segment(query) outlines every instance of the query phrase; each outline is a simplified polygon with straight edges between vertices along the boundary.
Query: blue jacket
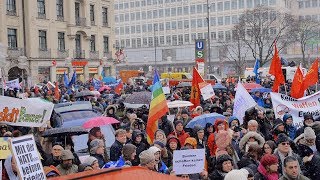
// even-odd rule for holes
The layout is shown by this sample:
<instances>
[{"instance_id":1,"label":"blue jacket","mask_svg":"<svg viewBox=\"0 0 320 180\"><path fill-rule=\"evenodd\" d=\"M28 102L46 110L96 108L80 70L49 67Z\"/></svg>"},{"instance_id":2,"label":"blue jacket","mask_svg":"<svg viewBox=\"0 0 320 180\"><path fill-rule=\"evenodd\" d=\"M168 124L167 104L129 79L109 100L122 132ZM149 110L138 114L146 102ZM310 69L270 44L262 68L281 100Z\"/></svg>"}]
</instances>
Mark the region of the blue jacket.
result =
<instances>
[{"instance_id":1,"label":"blue jacket","mask_svg":"<svg viewBox=\"0 0 320 180\"><path fill-rule=\"evenodd\" d=\"M255 101L260 107L264 107L265 106L264 101L261 97L253 96L252 96Z\"/></svg>"},{"instance_id":2,"label":"blue jacket","mask_svg":"<svg viewBox=\"0 0 320 180\"><path fill-rule=\"evenodd\" d=\"M123 157L124 156L120 156L119 160L117 161L111 161L105 164L102 168L108 168L123 167L125 165L125 161Z\"/></svg>"},{"instance_id":3,"label":"blue jacket","mask_svg":"<svg viewBox=\"0 0 320 180\"><path fill-rule=\"evenodd\" d=\"M287 124L285 127L287 131L288 135L292 141L293 140L294 140L296 135L297 127L296 127L292 125L288 126Z\"/></svg>"},{"instance_id":4,"label":"blue jacket","mask_svg":"<svg viewBox=\"0 0 320 180\"><path fill-rule=\"evenodd\" d=\"M168 174L168 168L161 159L161 162L159 162L159 170L158 171L159 173Z\"/></svg>"}]
</instances>

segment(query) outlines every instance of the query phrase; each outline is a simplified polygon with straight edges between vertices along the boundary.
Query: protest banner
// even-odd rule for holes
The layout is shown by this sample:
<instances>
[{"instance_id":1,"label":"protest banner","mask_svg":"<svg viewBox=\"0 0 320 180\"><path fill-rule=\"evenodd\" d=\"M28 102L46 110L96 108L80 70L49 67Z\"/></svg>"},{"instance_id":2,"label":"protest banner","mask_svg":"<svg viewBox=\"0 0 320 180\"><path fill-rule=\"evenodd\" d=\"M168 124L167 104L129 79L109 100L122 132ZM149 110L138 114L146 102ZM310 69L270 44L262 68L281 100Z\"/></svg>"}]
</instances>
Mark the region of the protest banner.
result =
<instances>
[{"instance_id":1,"label":"protest banner","mask_svg":"<svg viewBox=\"0 0 320 180\"><path fill-rule=\"evenodd\" d=\"M45 100L38 98L19 99L5 96L0 96L0 123L8 124L14 126L40 127L44 126L46 125L46 121L50 120L51 115L54 105L53 103L45 101Z\"/></svg>"},{"instance_id":2,"label":"protest banner","mask_svg":"<svg viewBox=\"0 0 320 180\"><path fill-rule=\"evenodd\" d=\"M9 149L8 137L0 137L0 159L5 159L11 154L10 147Z\"/></svg>"},{"instance_id":3,"label":"protest banner","mask_svg":"<svg viewBox=\"0 0 320 180\"><path fill-rule=\"evenodd\" d=\"M177 175L182 174L191 174L200 173L204 170L205 158L205 149L191 149L189 150L175 150L173 154L173 170Z\"/></svg>"},{"instance_id":4,"label":"protest banner","mask_svg":"<svg viewBox=\"0 0 320 180\"><path fill-rule=\"evenodd\" d=\"M239 82L237 86L234 103L233 116L237 117L241 125L243 122L243 118L245 115L245 111L248 109L257 105L253 98L250 95L240 82Z\"/></svg>"},{"instance_id":5,"label":"protest banner","mask_svg":"<svg viewBox=\"0 0 320 180\"><path fill-rule=\"evenodd\" d=\"M6 87L9 88L14 89L15 88L20 89L21 87L19 83L19 79L18 78L10 81L6 81Z\"/></svg>"},{"instance_id":6,"label":"protest banner","mask_svg":"<svg viewBox=\"0 0 320 180\"><path fill-rule=\"evenodd\" d=\"M0 171L1 177L0 175L0 180L2 180L3 167L2 166L2 161L0 159Z\"/></svg>"},{"instance_id":7,"label":"protest banner","mask_svg":"<svg viewBox=\"0 0 320 180\"><path fill-rule=\"evenodd\" d=\"M292 115L294 126L299 127L303 126L304 113L305 114L310 114L315 118L319 117L320 115L320 91L316 93L309 96L303 97L299 99L296 99L284 94L270 92L274 111L275 115L276 118L280 118L282 121L284 113L288 113Z\"/></svg>"},{"instance_id":8,"label":"protest banner","mask_svg":"<svg viewBox=\"0 0 320 180\"><path fill-rule=\"evenodd\" d=\"M33 135L27 135L25 136L18 137L10 140L10 145L13 157L15 160L18 172L20 179L26 179L31 180L35 179L40 180L45 180L46 178L40 158L38 152Z\"/></svg>"},{"instance_id":9,"label":"protest banner","mask_svg":"<svg viewBox=\"0 0 320 180\"><path fill-rule=\"evenodd\" d=\"M215 94L211 84L209 83L203 82L198 84L201 92L201 94L204 100L210 99L211 97L215 96Z\"/></svg>"}]
</instances>

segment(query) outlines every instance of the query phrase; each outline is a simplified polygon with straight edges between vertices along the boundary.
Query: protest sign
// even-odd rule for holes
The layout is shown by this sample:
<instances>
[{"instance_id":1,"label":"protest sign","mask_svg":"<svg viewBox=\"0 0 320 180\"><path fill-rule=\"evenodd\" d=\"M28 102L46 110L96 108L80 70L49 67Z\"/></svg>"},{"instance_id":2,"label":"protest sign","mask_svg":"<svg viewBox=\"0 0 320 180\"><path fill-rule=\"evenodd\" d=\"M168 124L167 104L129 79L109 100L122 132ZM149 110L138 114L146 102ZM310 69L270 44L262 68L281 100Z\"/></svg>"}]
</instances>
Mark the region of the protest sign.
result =
<instances>
[{"instance_id":1,"label":"protest sign","mask_svg":"<svg viewBox=\"0 0 320 180\"><path fill-rule=\"evenodd\" d=\"M10 147L9 149L8 137L0 137L0 159L5 159L11 154Z\"/></svg>"},{"instance_id":2,"label":"protest sign","mask_svg":"<svg viewBox=\"0 0 320 180\"><path fill-rule=\"evenodd\" d=\"M303 118L305 113L310 114L315 118L319 117L320 115L320 91L316 93L309 96L303 97L299 99L296 99L284 94L270 92L275 116L277 118L283 119L283 114L288 113L292 115L294 126L299 127L303 126Z\"/></svg>"},{"instance_id":3,"label":"protest sign","mask_svg":"<svg viewBox=\"0 0 320 180\"><path fill-rule=\"evenodd\" d=\"M54 105L53 103L45 101L45 100L38 98L20 99L9 97L4 96L0 96L0 123L8 124L14 126L40 127L46 125L46 121L50 120L51 115Z\"/></svg>"},{"instance_id":4,"label":"protest sign","mask_svg":"<svg viewBox=\"0 0 320 180\"><path fill-rule=\"evenodd\" d=\"M204 100L210 99L211 97L215 96L215 94L211 84L209 83L203 82L198 84L201 92L201 94Z\"/></svg>"},{"instance_id":5,"label":"protest sign","mask_svg":"<svg viewBox=\"0 0 320 180\"><path fill-rule=\"evenodd\" d=\"M9 88L14 89L15 88L20 89L21 87L19 83L19 79L17 77L17 79L9 81L6 82L6 87Z\"/></svg>"},{"instance_id":6,"label":"protest sign","mask_svg":"<svg viewBox=\"0 0 320 180\"><path fill-rule=\"evenodd\" d=\"M160 80L162 85L163 93L166 94L170 94L169 80L167 77L166 79L162 79Z\"/></svg>"},{"instance_id":7,"label":"protest sign","mask_svg":"<svg viewBox=\"0 0 320 180\"><path fill-rule=\"evenodd\" d=\"M10 145L14 160L15 159L20 179L30 179L45 180L46 178L40 158L38 152L33 135L25 135L27 136L23 136L11 139L11 141Z\"/></svg>"},{"instance_id":8,"label":"protest sign","mask_svg":"<svg viewBox=\"0 0 320 180\"><path fill-rule=\"evenodd\" d=\"M189 150L175 150L173 154L173 170L177 175L182 174L193 174L202 172L204 170L205 158L205 149L191 149Z\"/></svg>"},{"instance_id":9,"label":"protest sign","mask_svg":"<svg viewBox=\"0 0 320 180\"><path fill-rule=\"evenodd\" d=\"M255 106L256 104L256 102L254 100L243 86L239 81L237 88L235 96L234 105L233 116L237 117L241 125L243 122L243 118L245 115L245 111L250 108Z\"/></svg>"}]
</instances>

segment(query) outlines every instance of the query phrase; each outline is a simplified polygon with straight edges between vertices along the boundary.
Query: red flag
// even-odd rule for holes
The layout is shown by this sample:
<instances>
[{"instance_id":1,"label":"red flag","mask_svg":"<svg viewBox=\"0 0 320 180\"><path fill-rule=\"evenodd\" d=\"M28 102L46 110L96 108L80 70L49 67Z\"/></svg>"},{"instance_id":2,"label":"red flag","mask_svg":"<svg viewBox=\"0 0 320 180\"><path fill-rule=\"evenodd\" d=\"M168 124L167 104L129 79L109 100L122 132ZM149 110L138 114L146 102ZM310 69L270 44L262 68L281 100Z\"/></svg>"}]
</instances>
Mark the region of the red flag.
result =
<instances>
[{"instance_id":1,"label":"red flag","mask_svg":"<svg viewBox=\"0 0 320 180\"><path fill-rule=\"evenodd\" d=\"M281 66L281 62L276 45L275 43L275 52L273 57L272 60L269 71L269 74L274 75L275 78L274 83L272 90L273 92L277 92L280 85L285 83L285 79L283 74L282 71Z\"/></svg>"},{"instance_id":2,"label":"red flag","mask_svg":"<svg viewBox=\"0 0 320 180\"><path fill-rule=\"evenodd\" d=\"M60 94L59 89L58 82L55 83L54 95L55 99L59 101L60 99Z\"/></svg>"},{"instance_id":3,"label":"red flag","mask_svg":"<svg viewBox=\"0 0 320 180\"><path fill-rule=\"evenodd\" d=\"M306 73L305 80L303 82L302 90L304 91L308 89L310 86L315 85L318 81L318 59L316 59L313 63L307 74Z\"/></svg>"},{"instance_id":4,"label":"red flag","mask_svg":"<svg viewBox=\"0 0 320 180\"><path fill-rule=\"evenodd\" d=\"M295 73L291 87L291 97L298 99L299 98L303 97L304 93L304 91L302 87L303 83L303 73L300 66L299 66L296 71Z\"/></svg>"},{"instance_id":5,"label":"red flag","mask_svg":"<svg viewBox=\"0 0 320 180\"><path fill-rule=\"evenodd\" d=\"M123 88L123 84L121 79L119 83L116 87L115 89L115 93L119 95L120 95Z\"/></svg>"},{"instance_id":6,"label":"red flag","mask_svg":"<svg viewBox=\"0 0 320 180\"><path fill-rule=\"evenodd\" d=\"M201 94L199 86L199 83L205 82L204 81L203 79L195 67L193 69L193 75L191 91L190 98L190 102L194 104L194 105L189 108L191 109L195 108L200 105L200 100Z\"/></svg>"}]
</instances>

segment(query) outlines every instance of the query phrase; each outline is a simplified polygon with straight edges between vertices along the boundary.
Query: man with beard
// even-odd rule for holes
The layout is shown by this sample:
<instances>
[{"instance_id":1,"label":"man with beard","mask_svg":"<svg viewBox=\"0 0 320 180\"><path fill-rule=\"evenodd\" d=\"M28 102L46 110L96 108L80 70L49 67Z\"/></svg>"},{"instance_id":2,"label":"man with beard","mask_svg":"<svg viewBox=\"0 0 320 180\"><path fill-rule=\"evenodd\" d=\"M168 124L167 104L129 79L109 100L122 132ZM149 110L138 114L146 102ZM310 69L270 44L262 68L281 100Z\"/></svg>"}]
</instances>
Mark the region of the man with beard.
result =
<instances>
[{"instance_id":1,"label":"man with beard","mask_svg":"<svg viewBox=\"0 0 320 180\"><path fill-rule=\"evenodd\" d=\"M78 166L74 164L73 163L74 156L70 150L64 150L62 151L61 160L62 160L61 164L57 166L57 168L61 174L62 175L66 175L76 173L78 172Z\"/></svg>"}]
</instances>

